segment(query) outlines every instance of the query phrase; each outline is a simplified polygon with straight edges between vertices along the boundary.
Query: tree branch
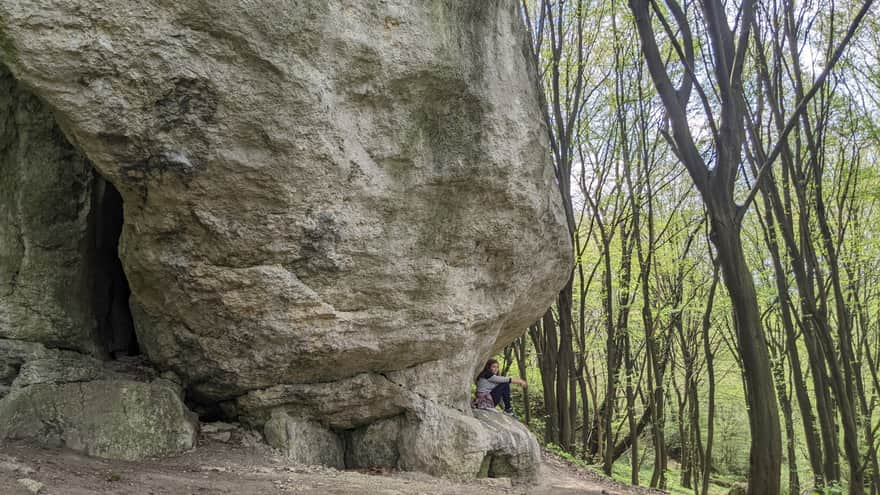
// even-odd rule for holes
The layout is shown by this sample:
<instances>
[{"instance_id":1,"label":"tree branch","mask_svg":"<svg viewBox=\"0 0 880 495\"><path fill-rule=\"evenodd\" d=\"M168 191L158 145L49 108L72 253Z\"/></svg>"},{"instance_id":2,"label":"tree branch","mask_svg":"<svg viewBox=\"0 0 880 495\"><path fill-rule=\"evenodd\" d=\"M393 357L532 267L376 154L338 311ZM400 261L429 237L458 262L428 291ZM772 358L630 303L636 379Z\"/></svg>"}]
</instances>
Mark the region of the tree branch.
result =
<instances>
[{"instance_id":1,"label":"tree branch","mask_svg":"<svg viewBox=\"0 0 880 495\"><path fill-rule=\"evenodd\" d=\"M648 68L665 108L672 127L672 133L683 163L688 170L698 190L703 194L707 193L708 179L708 171L697 149L690 129L688 125L685 109L678 97L663 63L661 55L655 39L650 17L648 0L630 0L630 7L634 15L635 22L640 39L642 51Z\"/></svg>"},{"instance_id":2,"label":"tree branch","mask_svg":"<svg viewBox=\"0 0 880 495\"><path fill-rule=\"evenodd\" d=\"M786 124L771 152L759 169L754 183L742 205L738 207L736 222L741 221L759 189L761 183L768 173L772 164L781 152L788 136L794 128L802 113L806 111L807 105L824 84L827 77L841 57L863 19L875 0L866 0L862 7L849 26L846 34L834 52L833 56L802 100L801 100Z\"/></svg>"}]
</instances>

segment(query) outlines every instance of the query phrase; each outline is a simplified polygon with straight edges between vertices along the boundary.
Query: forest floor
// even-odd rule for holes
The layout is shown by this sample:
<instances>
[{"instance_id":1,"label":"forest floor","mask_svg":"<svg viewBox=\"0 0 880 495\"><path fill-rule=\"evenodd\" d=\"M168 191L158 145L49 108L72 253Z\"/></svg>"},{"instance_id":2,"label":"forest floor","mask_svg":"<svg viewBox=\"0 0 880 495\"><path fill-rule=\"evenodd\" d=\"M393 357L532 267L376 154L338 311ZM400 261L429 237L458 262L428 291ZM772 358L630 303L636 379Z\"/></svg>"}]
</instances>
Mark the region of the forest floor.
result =
<instances>
[{"instance_id":1,"label":"forest floor","mask_svg":"<svg viewBox=\"0 0 880 495\"><path fill-rule=\"evenodd\" d=\"M12 495L27 495L37 493L44 495L124 494L129 495L292 494L310 495L341 494L412 495L455 494L512 495L516 494L543 495L605 494L612 495L664 493L659 491L632 487L604 478L593 472L579 468L550 453L544 453L539 484L533 485L512 485L509 479L486 479L460 483L428 476L420 473L339 471L333 469L293 464L260 442L224 442L206 439L194 450L177 457L136 462L114 461L88 457L69 450L40 448L13 442L0 445L0 493Z\"/></svg>"}]
</instances>

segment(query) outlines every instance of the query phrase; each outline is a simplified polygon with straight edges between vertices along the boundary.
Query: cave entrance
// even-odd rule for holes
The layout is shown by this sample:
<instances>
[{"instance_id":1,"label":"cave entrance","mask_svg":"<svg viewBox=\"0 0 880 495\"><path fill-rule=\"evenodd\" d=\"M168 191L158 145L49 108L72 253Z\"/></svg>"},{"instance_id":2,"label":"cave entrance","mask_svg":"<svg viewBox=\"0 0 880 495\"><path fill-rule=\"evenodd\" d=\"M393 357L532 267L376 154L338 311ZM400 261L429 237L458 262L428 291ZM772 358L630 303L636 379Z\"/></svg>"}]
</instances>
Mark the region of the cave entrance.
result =
<instances>
[{"instance_id":1,"label":"cave entrance","mask_svg":"<svg viewBox=\"0 0 880 495\"><path fill-rule=\"evenodd\" d=\"M111 358L138 355L140 351L129 305L130 289L119 255L118 247L124 221L122 196L112 184L96 174L95 187L95 240L96 252L95 275L95 311L98 327L98 334L106 352Z\"/></svg>"}]
</instances>

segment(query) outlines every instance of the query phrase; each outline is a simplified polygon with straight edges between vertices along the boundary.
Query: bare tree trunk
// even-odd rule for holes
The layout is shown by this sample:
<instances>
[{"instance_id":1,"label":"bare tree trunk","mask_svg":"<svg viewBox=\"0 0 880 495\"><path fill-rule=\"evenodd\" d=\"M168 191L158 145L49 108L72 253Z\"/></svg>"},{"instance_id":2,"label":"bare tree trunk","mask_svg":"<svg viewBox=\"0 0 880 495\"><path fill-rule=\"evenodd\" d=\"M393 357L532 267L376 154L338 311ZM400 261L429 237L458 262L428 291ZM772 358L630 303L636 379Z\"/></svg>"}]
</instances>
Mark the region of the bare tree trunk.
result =
<instances>
[{"instance_id":1,"label":"bare tree trunk","mask_svg":"<svg viewBox=\"0 0 880 495\"><path fill-rule=\"evenodd\" d=\"M678 407L677 412L677 424L680 442L680 456L679 460L680 468L680 476L679 483L686 488L690 488L690 475L689 466L691 466L691 447L690 442L691 436L688 428L687 413L686 415L688 395L685 390L680 389L673 372L671 378L676 395L677 403Z\"/></svg>"},{"instance_id":2,"label":"bare tree trunk","mask_svg":"<svg viewBox=\"0 0 880 495\"><path fill-rule=\"evenodd\" d=\"M703 102L714 137L715 164L710 173L691 133L685 108L694 83L692 76L694 72L693 53L680 52L680 61L685 67L685 76L679 89L673 86L654 34L649 0L629 0L641 41L641 50L670 122L677 155L688 172L706 205L721 271L733 307L739 352L744 366L751 436L748 495L779 495L781 460L781 433L770 365L754 283L744 255L740 231L742 216L733 196L744 137L744 120L742 72L754 17L754 2L745 0L741 4L737 32L733 32L727 22L725 6L720 0L706 0L701 2L704 24L711 43L710 47L714 66L714 80L719 91L720 108L718 125L704 97ZM692 46L687 15L675 15L683 10L676 0L666 0L686 41L685 46Z\"/></svg>"},{"instance_id":3,"label":"bare tree trunk","mask_svg":"<svg viewBox=\"0 0 880 495\"><path fill-rule=\"evenodd\" d=\"M751 437L749 487L749 495L771 495L779 493L781 454L781 439L777 406L775 398L767 348L760 321L760 313L751 274L744 257L738 227L732 221L730 210L724 217L712 219L712 228L720 265L734 310L738 341L746 377L747 394L750 401L750 425Z\"/></svg>"},{"instance_id":4,"label":"bare tree trunk","mask_svg":"<svg viewBox=\"0 0 880 495\"><path fill-rule=\"evenodd\" d=\"M556 411L558 415L558 442L561 448L568 452L572 452L572 417L569 405L571 401L575 401L576 397L569 397L569 390L570 376L573 370L573 340L571 316L572 312L572 279L570 275L569 280L564 288L560 291L557 301L557 306L559 313L559 353L556 374L556 396L557 404Z\"/></svg>"},{"instance_id":5,"label":"bare tree trunk","mask_svg":"<svg viewBox=\"0 0 880 495\"><path fill-rule=\"evenodd\" d=\"M606 381L606 390L604 402L604 410L602 414L604 440L603 455L603 470L607 476L611 474L612 457L614 442L614 438L612 433L614 412L616 403L617 385L617 375L619 364L619 351L617 330L613 320L613 296L611 272L610 252L606 246L605 254L604 281L603 289L604 293L603 299L606 324L606 359L608 363L608 369Z\"/></svg>"},{"instance_id":6,"label":"bare tree trunk","mask_svg":"<svg viewBox=\"0 0 880 495\"><path fill-rule=\"evenodd\" d=\"M688 401L689 405L689 420L690 424L692 461L689 469L692 473L693 481L692 487L697 494L700 484L701 467L703 463L702 455L703 457L699 412L699 406L696 377L694 375L688 387L688 392L690 396Z\"/></svg>"},{"instance_id":7,"label":"bare tree trunk","mask_svg":"<svg viewBox=\"0 0 880 495\"><path fill-rule=\"evenodd\" d=\"M639 433L637 429L637 420L635 416L635 391L633 385L633 380L635 373L635 365L631 347L631 340L627 332L624 332L624 351L626 359L626 402L628 421L630 432L630 450L631 484L638 486L639 484L638 439Z\"/></svg>"},{"instance_id":8,"label":"bare tree trunk","mask_svg":"<svg viewBox=\"0 0 880 495\"><path fill-rule=\"evenodd\" d=\"M774 332L768 326L768 333L770 341L770 347L774 360L773 372L783 416L786 438L786 449L789 471L789 493L795 494L800 493L800 484L797 465L797 454L793 420L793 414L790 396L787 391L785 366L784 364L786 343L785 338L779 335L783 332L778 331Z\"/></svg>"},{"instance_id":9,"label":"bare tree trunk","mask_svg":"<svg viewBox=\"0 0 880 495\"><path fill-rule=\"evenodd\" d=\"M527 340L525 334L514 341L513 346L518 366L518 370L520 379L525 380L527 379ZM529 391L528 386L522 390L524 422L528 427L530 425L531 413Z\"/></svg>"},{"instance_id":10,"label":"bare tree trunk","mask_svg":"<svg viewBox=\"0 0 880 495\"><path fill-rule=\"evenodd\" d=\"M590 439L590 435L592 431L591 424L590 412L586 379L583 375L583 371L578 374L578 381L582 403L581 402L582 409L581 413L582 421L581 438L583 453L582 458L587 459L588 457Z\"/></svg>"},{"instance_id":11,"label":"bare tree trunk","mask_svg":"<svg viewBox=\"0 0 880 495\"><path fill-rule=\"evenodd\" d=\"M711 326L711 316L718 279L718 270L716 265L713 271L713 275L702 323L703 350L706 363L708 387L707 408L707 435L705 451L703 457L701 495L708 495L712 461L712 451L714 435L715 400L715 386L714 355L711 346L709 330Z\"/></svg>"},{"instance_id":12,"label":"bare tree trunk","mask_svg":"<svg viewBox=\"0 0 880 495\"><path fill-rule=\"evenodd\" d=\"M647 220L648 228L648 239L647 248L642 246L641 238L637 236L637 248L640 266L640 283L642 298L642 321L645 335L646 347L646 357L648 361L647 378L649 389L648 396L648 407L652 412L652 434L654 457L654 464L650 486L656 488L665 488L666 484L665 474L667 467L667 451L665 439L665 404L664 389L665 357L661 355L657 337L650 295L650 281L654 239L653 214L650 187L648 185L648 216ZM634 212L634 228L636 232L640 232L640 216Z\"/></svg>"},{"instance_id":13,"label":"bare tree trunk","mask_svg":"<svg viewBox=\"0 0 880 495\"><path fill-rule=\"evenodd\" d=\"M555 394L555 382L558 348L555 321L551 309L547 309L541 321L530 327L530 335L535 347L541 373L545 413L545 433L544 437L545 443L558 443L558 433L557 404Z\"/></svg>"},{"instance_id":14,"label":"bare tree trunk","mask_svg":"<svg viewBox=\"0 0 880 495\"><path fill-rule=\"evenodd\" d=\"M772 258L781 320L785 335L784 349L789 361L793 377L793 386L797 399L807 446L808 455L814 475L814 484L818 489L824 486L824 471L822 459L822 449L810 398L805 382L796 342L797 338L791 313L792 312L786 273L782 264L782 259L777 240L777 236L771 204L772 200L769 190L775 187L772 176L768 176L762 187L762 194L766 205L763 225L765 237Z\"/></svg>"}]
</instances>

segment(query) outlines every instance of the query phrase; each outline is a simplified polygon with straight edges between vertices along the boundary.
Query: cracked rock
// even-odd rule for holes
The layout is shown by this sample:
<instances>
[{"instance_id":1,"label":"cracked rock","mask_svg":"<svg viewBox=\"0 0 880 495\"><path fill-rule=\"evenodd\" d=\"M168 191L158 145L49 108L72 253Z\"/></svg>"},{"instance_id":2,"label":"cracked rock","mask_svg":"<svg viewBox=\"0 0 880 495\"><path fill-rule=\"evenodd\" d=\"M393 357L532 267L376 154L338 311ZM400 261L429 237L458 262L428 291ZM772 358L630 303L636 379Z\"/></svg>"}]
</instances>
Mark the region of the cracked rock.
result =
<instances>
[{"instance_id":1,"label":"cracked rock","mask_svg":"<svg viewBox=\"0 0 880 495\"><path fill-rule=\"evenodd\" d=\"M13 339L63 347L89 353L98 352L99 347L93 331L91 280L87 248L89 242L93 169L84 155L67 142L46 105L15 81L6 66L0 63L0 339ZM0 375L4 374L4 351L0 343Z\"/></svg>"},{"instance_id":2,"label":"cracked rock","mask_svg":"<svg viewBox=\"0 0 880 495\"><path fill-rule=\"evenodd\" d=\"M196 417L184 406L176 386L162 379L148 383L120 379L67 383L41 383L14 389L0 401L0 439L24 439L50 446L64 446L93 456L129 460L181 453L194 447L198 429Z\"/></svg>"},{"instance_id":3,"label":"cracked rock","mask_svg":"<svg viewBox=\"0 0 880 495\"><path fill-rule=\"evenodd\" d=\"M344 446L340 437L334 432L311 420L291 417L285 411L275 410L265 426L265 434L267 442L272 446L282 451L292 462L311 465L320 465L340 469L345 468L344 459Z\"/></svg>"},{"instance_id":4,"label":"cracked rock","mask_svg":"<svg viewBox=\"0 0 880 495\"><path fill-rule=\"evenodd\" d=\"M31 360L22 365L16 378L12 384L13 388L19 388L44 383L63 383L82 382L100 379L105 375L101 362L93 358L69 351L47 351L48 356L44 358Z\"/></svg>"}]
</instances>

